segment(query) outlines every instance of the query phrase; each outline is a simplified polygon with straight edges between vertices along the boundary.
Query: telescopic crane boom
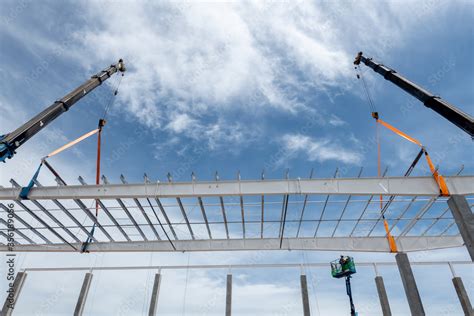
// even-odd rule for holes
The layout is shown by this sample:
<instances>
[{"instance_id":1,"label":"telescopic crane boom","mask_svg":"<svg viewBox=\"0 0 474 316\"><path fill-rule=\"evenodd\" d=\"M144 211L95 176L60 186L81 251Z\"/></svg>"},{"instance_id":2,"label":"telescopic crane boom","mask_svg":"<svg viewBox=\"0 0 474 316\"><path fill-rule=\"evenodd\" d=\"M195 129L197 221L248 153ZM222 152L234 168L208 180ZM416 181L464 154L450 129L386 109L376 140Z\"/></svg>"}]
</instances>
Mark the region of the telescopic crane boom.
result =
<instances>
[{"instance_id":1,"label":"telescopic crane boom","mask_svg":"<svg viewBox=\"0 0 474 316\"><path fill-rule=\"evenodd\" d=\"M122 59L120 59L117 63L110 66L108 68L93 76L91 78L61 99L57 101L24 124L9 134L4 135L0 135L0 161L4 162L8 158L12 158L18 148L59 116L66 111L82 98L117 72L124 72L126 69Z\"/></svg>"},{"instance_id":2,"label":"telescopic crane boom","mask_svg":"<svg viewBox=\"0 0 474 316\"><path fill-rule=\"evenodd\" d=\"M359 52L355 59L354 64L358 66L361 62L371 68L382 76L410 94L422 102L426 107L430 108L454 124L474 138L474 120L469 114L465 113L446 101L439 97L434 95L428 91L403 77L394 70L382 64L374 62L371 58L364 57L362 52Z\"/></svg>"}]
</instances>

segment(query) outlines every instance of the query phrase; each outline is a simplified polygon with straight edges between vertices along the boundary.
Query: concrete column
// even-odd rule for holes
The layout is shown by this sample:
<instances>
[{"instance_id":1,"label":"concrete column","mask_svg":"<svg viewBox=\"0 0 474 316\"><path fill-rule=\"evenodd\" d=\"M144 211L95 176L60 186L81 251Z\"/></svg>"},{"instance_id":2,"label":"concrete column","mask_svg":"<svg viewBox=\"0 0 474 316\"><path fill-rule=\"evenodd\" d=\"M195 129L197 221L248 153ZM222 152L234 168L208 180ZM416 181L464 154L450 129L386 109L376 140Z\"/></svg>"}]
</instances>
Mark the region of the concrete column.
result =
<instances>
[{"instance_id":1,"label":"concrete column","mask_svg":"<svg viewBox=\"0 0 474 316\"><path fill-rule=\"evenodd\" d=\"M467 249L470 255L472 261L474 261L474 216L465 197L460 195L452 195L448 200L448 205L454 218L464 242Z\"/></svg>"},{"instance_id":2,"label":"concrete column","mask_svg":"<svg viewBox=\"0 0 474 316\"><path fill-rule=\"evenodd\" d=\"M227 276L226 291L226 310L225 315L227 316L231 316L232 302L232 274L228 274Z\"/></svg>"},{"instance_id":3,"label":"concrete column","mask_svg":"<svg viewBox=\"0 0 474 316\"><path fill-rule=\"evenodd\" d=\"M406 253L398 253L395 257L404 288L406 294L410 309L412 315L417 316L424 316L425 314L421 299L411 267Z\"/></svg>"},{"instance_id":4,"label":"concrete column","mask_svg":"<svg viewBox=\"0 0 474 316\"><path fill-rule=\"evenodd\" d=\"M83 313L91 283L93 275L92 273L86 273L81 289L74 313L74 316L81 316Z\"/></svg>"},{"instance_id":5,"label":"concrete column","mask_svg":"<svg viewBox=\"0 0 474 316\"><path fill-rule=\"evenodd\" d=\"M306 275L301 275L300 278L301 285L302 299L304 316L310 316L310 310L309 301L307 284L307 280Z\"/></svg>"},{"instance_id":6,"label":"concrete column","mask_svg":"<svg viewBox=\"0 0 474 316\"><path fill-rule=\"evenodd\" d=\"M452 281L457 293L458 297L463 309L464 313L466 316L470 316L474 315L474 310L473 312L472 306L461 278L459 277L453 277Z\"/></svg>"},{"instance_id":7,"label":"concrete column","mask_svg":"<svg viewBox=\"0 0 474 316\"><path fill-rule=\"evenodd\" d=\"M7 297L2 309L1 314L1 316L8 316L12 315L13 310L21 292L21 290L25 281L27 274L26 272L18 272L13 283L13 287L9 287L7 291ZM13 291L9 292L10 288Z\"/></svg>"},{"instance_id":8,"label":"concrete column","mask_svg":"<svg viewBox=\"0 0 474 316\"><path fill-rule=\"evenodd\" d=\"M392 316L391 311L389 303L388 298L384 284L383 277L381 276L376 276L375 279L376 286L381 306L383 314L383 316Z\"/></svg>"},{"instance_id":9,"label":"concrete column","mask_svg":"<svg viewBox=\"0 0 474 316\"><path fill-rule=\"evenodd\" d=\"M151 302L150 300L149 316L155 316L157 312L157 305L159 294L159 290L161 282L161 274L157 273L155 276L154 283L152 291Z\"/></svg>"}]
</instances>

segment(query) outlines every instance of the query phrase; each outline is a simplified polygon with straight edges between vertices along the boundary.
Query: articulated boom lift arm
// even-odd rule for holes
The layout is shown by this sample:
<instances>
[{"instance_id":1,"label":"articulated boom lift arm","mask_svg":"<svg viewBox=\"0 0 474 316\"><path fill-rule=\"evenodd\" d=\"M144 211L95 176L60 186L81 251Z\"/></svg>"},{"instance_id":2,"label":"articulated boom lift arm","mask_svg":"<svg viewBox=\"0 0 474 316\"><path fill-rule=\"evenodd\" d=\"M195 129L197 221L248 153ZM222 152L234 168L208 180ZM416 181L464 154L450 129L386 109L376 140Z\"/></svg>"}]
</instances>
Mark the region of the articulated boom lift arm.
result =
<instances>
[{"instance_id":1,"label":"articulated boom lift arm","mask_svg":"<svg viewBox=\"0 0 474 316\"><path fill-rule=\"evenodd\" d=\"M422 102L426 107L430 108L460 128L474 138L474 119L469 114L465 113L444 100L403 77L394 70L382 64L374 62L371 58L364 57L362 52L359 52L355 59L354 64L358 65L362 62L367 66L371 68L382 76L410 94Z\"/></svg>"},{"instance_id":2,"label":"articulated boom lift arm","mask_svg":"<svg viewBox=\"0 0 474 316\"><path fill-rule=\"evenodd\" d=\"M65 96L61 99L57 101L24 124L12 132L8 134L0 136L0 161L4 162L8 158L12 158L15 153L15 150L63 113L66 111L83 97L117 72L125 72L125 66L122 59L120 59L117 64L112 65L98 74L93 76L87 81Z\"/></svg>"}]
</instances>

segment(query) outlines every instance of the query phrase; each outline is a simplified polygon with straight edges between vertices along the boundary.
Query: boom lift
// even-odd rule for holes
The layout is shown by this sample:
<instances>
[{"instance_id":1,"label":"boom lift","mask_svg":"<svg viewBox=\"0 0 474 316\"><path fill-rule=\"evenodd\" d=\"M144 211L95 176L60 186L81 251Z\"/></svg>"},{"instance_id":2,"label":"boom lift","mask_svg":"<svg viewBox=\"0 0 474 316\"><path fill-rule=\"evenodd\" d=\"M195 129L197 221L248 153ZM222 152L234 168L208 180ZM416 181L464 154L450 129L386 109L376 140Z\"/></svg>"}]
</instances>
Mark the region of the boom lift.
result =
<instances>
[{"instance_id":1,"label":"boom lift","mask_svg":"<svg viewBox=\"0 0 474 316\"><path fill-rule=\"evenodd\" d=\"M353 258L349 256L345 256L341 255L340 259L330 262L331 270L332 277L337 278L345 278L346 289L346 293L349 297L351 312L351 316L357 316L358 314L355 309L352 295L351 282L350 284L351 275L356 273L355 264Z\"/></svg>"},{"instance_id":2,"label":"boom lift","mask_svg":"<svg viewBox=\"0 0 474 316\"><path fill-rule=\"evenodd\" d=\"M11 159L16 152L16 149L36 134L59 116L66 111L82 98L101 84L115 73L118 72L125 72L126 68L121 58L117 63L110 66L108 68L93 76L91 78L61 99L57 101L24 124L9 134L4 135L0 135L0 161L5 162L6 158Z\"/></svg>"},{"instance_id":3,"label":"boom lift","mask_svg":"<svg viewBox=\"0 0 474 316\"><path fill-rule=\"evenodd\" d=\"M446 101L439 97L434 95L428 91L408 80L392 69L382 64L374 62L371 58L364 57L362 52L359 52L354 61L354 65L359 65L361 62L383 76L385 79L390 81L416 98L422 102L426 107L430 108L454 124L474 138L474 119L469 114L465 113Z\"/></svg>"}]
</instances>

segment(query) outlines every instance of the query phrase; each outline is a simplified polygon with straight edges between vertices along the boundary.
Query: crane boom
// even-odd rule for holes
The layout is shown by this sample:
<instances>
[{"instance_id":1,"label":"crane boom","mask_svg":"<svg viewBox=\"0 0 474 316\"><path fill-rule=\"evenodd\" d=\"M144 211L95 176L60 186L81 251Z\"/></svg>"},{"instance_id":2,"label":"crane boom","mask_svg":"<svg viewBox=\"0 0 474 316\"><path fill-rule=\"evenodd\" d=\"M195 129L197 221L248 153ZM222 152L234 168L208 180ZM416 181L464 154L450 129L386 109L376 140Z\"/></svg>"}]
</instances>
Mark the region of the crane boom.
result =
<instances>
[{"instance_id":1,"label":"crane boom","mask_svg":"<svg viewBox=\"0 0 474 316\"><path fill-rule=\"evenodd\" d=\"M35 116L27 122L12 132L8 134L0 136L0 161L4 162L8 158L12 158L15 153L16 149L40 131L59 116L66 111L82 98L117 72L123 72L126 70L122 59L120 59L117 64L113 64L106 69L95 75L61 99L55 102L47 108Z\"/></svg>"},{"instance_id":2,"label":"crane boom","mask_svg":"<svg viewBox=\"0 0 474 316\"><path fill-rule=\"evenodd\" d=\"M383 76L386 80L390 81L422 102L426 107L430 108L454 124L474 138L474 120L469 114L465 113L453 105L444 100L438 96L436 96L423 88L408 80L392 69L382 64L374 62L371 58L364 57L362 52L359 52L355 59L354 64L358 65L362 62L367 66L371 68L376 72Z\"/></svg>"}]
</instances>

